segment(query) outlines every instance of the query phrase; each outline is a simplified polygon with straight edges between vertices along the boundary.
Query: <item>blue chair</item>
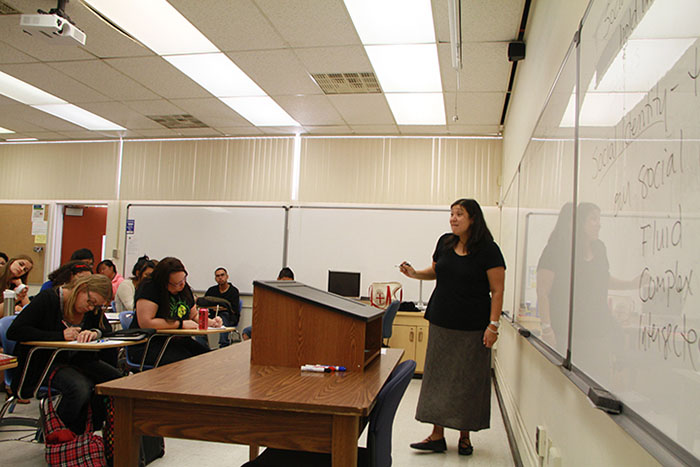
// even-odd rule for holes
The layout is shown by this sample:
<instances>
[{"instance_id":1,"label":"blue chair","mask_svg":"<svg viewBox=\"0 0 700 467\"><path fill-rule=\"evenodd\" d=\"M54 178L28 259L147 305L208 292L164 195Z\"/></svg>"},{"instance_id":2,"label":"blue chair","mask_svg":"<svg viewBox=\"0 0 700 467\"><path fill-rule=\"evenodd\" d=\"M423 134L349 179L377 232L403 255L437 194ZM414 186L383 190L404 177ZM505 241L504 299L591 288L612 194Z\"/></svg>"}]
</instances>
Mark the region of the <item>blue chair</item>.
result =
<instances>
[{"instance_id":1,"label":"blue chair","mask_svg":"<svg viewBox=\"0 0 700 467\"><path fill-rule=\"evenodd\" d=\"M124 347L124 353L125 357L127 366L132 370L136 371L140 371L142 369L149 369L153 368L153 366L144 364L141 369L141 362L136 362L131 359L129 353L129 347ZM122 329L129 329L133 320L135 312L133 311L123 311L119 313L119 319Z\"/></svg>"},{"instance_id":2,"label":"blue chair","mask_svg":"<svg viewBox=\"0 0 700 467\"><path fill-rule=\"evenodd\" d=\"M376 405L370 414L367 438L367 448L358 448L358 466L381 467L389 467L393 464L391 455L393 423L398 406L415 371L416 365L415 360L406 360L397 366L378 395ZM327 453L320 453L268 448L258 457L241 467L304 467L331 466L331 455Z\"/></svg>"},{"instance_id":3,"label":"blue chair","mask_svg":"<svg viewBox=\"0 0 700 467\"><path fill-rule=\"evenodd\" d=\"M38 417L37 419L23 417L11 416L5 417L6 413L12 413L17 402L17 397L12 394L4 403L0 409L0 426L13 425L27 426L38 429L40 426ZM16 317L16 315L11 315L0 319L0 342L2 343L3 353L10 355L14 355L14 351L16 342L7 338L6 333L12 322ZM11 386L13 377L16 377L16 369L5 370L5 384Z\"/></svg>"},{"instance_id":4,"label":"blue chair","mask_svg":"<svg viewBox=\"0 0 700 467\"><path fill-rule=\"evenodd\" d=\"M382 318L382 335L383 339L387 339L386 343L388 347L388 340L392 334L392 328L395 317L400 305L400 301L396 300L390 303L385 312Z\"/></svg>"}]
</instances>

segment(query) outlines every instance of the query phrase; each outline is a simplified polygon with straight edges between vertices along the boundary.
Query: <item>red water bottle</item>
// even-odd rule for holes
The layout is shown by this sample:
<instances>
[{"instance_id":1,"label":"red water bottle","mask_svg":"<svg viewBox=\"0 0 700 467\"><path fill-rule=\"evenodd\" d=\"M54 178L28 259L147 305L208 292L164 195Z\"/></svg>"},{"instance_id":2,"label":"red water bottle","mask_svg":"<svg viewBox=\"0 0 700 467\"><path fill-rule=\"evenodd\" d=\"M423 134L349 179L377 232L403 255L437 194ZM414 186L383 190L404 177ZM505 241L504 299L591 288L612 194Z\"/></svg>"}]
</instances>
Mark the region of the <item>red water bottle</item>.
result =
<instances>
[{"instance_id":1,"label":"red water bottle","mask_svg":"<svg viewBox=\"0 0 700 467\"><path fill-rule=\"evenodd\" d=\"M208 329L208 309L206 308L200 308L199 311L199 328L200 330L204 330Z\"/></svg>"}]
</instances>

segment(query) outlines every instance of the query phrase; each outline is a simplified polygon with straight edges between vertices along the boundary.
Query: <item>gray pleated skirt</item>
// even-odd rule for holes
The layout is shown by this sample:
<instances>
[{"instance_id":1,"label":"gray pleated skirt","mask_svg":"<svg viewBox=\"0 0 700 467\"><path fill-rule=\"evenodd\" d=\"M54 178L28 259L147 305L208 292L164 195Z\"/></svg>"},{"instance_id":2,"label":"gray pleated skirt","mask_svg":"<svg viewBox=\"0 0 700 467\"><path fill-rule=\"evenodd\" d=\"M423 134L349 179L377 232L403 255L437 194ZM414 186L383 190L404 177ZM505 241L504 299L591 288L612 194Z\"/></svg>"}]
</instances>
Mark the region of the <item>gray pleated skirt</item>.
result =
<instances>
[{"instance_id":1,"label":"gray pleated skirt","mask_svg":"<svg viewBox=\"0 0 700 467\"><path fill-rule=\"evenodd\" d=\"M490 427L491 377L490 365L491 361L491 350L483 346L483 331L465 331L449 329L430 324L426 359L420 394L416 412L416 420L459 430L476 431Z\"/></svg>"}]
</instances>

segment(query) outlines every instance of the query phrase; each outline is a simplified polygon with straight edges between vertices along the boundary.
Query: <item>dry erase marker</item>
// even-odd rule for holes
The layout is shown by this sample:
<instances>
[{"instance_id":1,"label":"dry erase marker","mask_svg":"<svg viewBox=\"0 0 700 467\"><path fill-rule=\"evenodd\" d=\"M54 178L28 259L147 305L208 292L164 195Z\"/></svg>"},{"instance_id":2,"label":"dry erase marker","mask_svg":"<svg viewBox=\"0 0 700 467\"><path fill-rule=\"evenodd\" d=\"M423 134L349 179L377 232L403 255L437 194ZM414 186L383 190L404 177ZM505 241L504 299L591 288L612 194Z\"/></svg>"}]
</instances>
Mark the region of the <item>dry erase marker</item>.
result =
<instances>
[{"instance_id":1,"label":"dry erase marker","mask_svg":"<svg viewBox=\"0 0 700 467\"><path fill-rule=\"evenodd\" d=\"M342 372L346 371L346 368L343 366L325 366L332 371L337 371Z\"/></svg>"},{"instance_id":2,"label":"dry erase marker","mask_svg":"<svg viewBox=\"0 0 700 467\"><path fill-rule=\"evenodd\" d=\"M303 371L315 372L328 373L332 371L330 369L320 365L302 365L301 368L302 372Z\"/></svg>"}]
</instances>

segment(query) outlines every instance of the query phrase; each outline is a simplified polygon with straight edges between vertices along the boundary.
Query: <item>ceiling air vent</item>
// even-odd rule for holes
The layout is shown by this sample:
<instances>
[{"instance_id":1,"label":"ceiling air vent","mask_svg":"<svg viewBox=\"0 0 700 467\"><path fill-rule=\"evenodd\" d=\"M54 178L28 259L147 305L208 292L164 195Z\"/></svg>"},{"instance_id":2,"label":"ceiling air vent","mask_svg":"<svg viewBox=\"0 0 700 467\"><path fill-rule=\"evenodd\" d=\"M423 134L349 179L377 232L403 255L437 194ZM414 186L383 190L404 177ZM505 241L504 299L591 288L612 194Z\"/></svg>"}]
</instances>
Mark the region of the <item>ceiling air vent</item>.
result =
<instances>
[{"instance_id":1,"label":"ceiling air vent","mask_svg":"<svg viewBox=\"0 0 700 467\"><path fill-rule=\"evenodd\" d=\"M357 94L378 93L382 92L376 77L373 72L362 72L358 73L326 73L312 74L313 78L326 95L335 94Z\"/></svg>"},{"instance_id":2,"label":"ceiling air vent","mask_svg":"<svg viewBox=\"0 0 700 467\"><path fill-rule=\"evenodd\" d=\"M191 115L187 114L177 114L175 115L161 115L147 116L152 120L162 125L167 128L172 129L195 128L208 128L208 125L207 125Z\"/></svg>"},{"instance_id":3,"label":"ceiling air vent","mask_svg":"<svg viewBox=\"0 0 700 467\"><path fill-rule=\"evenodd\" d=\"M20 12L9 5L1 1L0 2L0 15L11 15L20 14Z\"/></svg>"}]
</instances>

